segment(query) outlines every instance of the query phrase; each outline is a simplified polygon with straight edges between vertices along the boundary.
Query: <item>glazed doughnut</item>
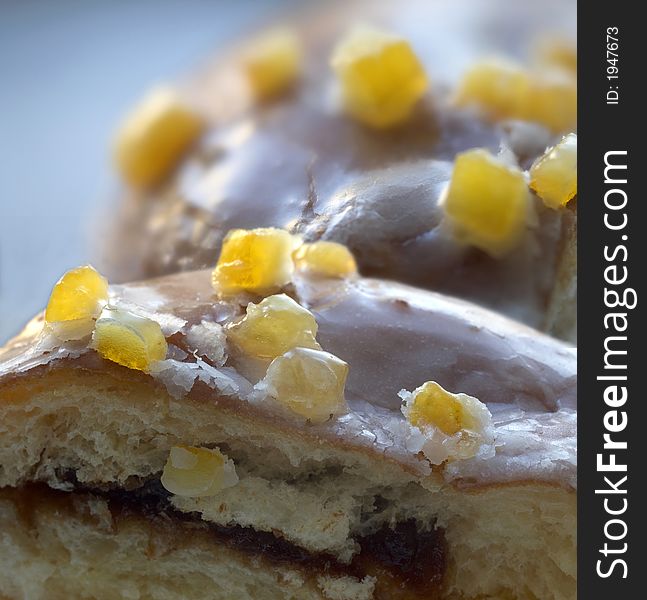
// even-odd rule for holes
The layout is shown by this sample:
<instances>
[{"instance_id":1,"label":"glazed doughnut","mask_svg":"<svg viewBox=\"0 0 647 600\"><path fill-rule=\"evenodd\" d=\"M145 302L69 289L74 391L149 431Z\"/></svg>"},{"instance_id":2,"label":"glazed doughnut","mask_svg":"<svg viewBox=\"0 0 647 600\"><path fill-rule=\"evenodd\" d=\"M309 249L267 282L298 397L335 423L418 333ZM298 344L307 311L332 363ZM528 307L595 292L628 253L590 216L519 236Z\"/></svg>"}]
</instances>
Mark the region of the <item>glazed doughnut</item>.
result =
<instances>
[{"instance_id":1,"label":"glazed doughnut","mask_svg":"<svg viewBox=\"0 0 647 600\"><path fill-rule=\"evenodd\" d=\"M573 40L574 2L512 3L505 0L328 3L284 20L288 26L258 32L170 87L158 88L135 109L117 132L114 153L123 188L100 239L99 264L113 285L89 264L69 271L55 284L46 309L0 351L0 597L13 599L126 598L241 600L574 600L576 593L577 416L576 325L577 150ZM534 45L545 32L562 34L561 41Z\"/></svg>"},{"instance_id":2,"label":"glazed doughnut","mask_svg":"<svg viewBox=\"0 0 647 600\"><path fill-rule=\"evenodd\" d=\"M296 273L272 295L249 288L226 296L210 282L222 277L221 260L214 276L208 271L187 272L140 283L110 286L89 266L69 272L54 289L48 308L0 352L0 591L11 598L154 598L384 600L424 598L575 598L576 460L576 354L568 345L476 305L397 283L354 276L331 278ZM285 350L296 338L302 347Z\"/></svg>"},{"instance_id":3,"label":"glazed doughnut","mask_svg":"<svg viewBox=\"0 0 647 600\"><path fill-rule=\"evenodd\" d=\"M283 56L297 52L302 67L286 90L267 99L246 75L245 60L260 33L214 59L175 87L181 102L203 122L202 134L190 146L178 139L176 161L165 161L163 169L141 174L122 143L118 161L126 188L101 249L99 265L116 281L127 281L211 266L226 232L233 228L276 226L302 234L307 241L326 240L342 242L353 251L363 275L400 281L475 302L574 343L576 333L576 202L557 209L547 207L534 192L530 195L527 221L513 249L498 257L453 235L442 204L458 153L482 147L522 172L574 127L574 81L571 75L568 99L550 110L549 118L538 124L522 111L509 111L495 119L472 106L456 105L456 96L467 71L486 54L497 53L529 66L532 43L548 30L574 36L574 4L555 1L545 4L497 2L412 1L405 3L346 3L332 8L330 4L292 19L291 35L276 52L291 69L297 68ZM340 53L339 44L355 23L368 23L403 37L419 61L419 77L427 77L427 88L406 118L392 127L371 127L342 108L338 80L329 63ZM173 113L174 131L194 131L195 124L188 115ZM566 116L556 127L551 119L562 110ZM262 49L271 57L268 41Z\"/></svg>"}]
</instances>

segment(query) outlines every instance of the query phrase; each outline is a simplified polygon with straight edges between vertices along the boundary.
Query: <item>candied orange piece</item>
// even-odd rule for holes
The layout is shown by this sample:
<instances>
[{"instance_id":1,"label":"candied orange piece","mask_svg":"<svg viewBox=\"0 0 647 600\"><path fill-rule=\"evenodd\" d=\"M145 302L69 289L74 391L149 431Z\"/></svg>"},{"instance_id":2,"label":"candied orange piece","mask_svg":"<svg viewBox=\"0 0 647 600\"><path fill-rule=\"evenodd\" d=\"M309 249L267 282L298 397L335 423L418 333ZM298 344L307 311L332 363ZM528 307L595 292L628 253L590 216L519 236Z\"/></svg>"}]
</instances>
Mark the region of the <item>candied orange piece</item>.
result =
<instances>
[{"instance_id":1,"label":"candied orange piece","mask_svg":"<svg viewBox=\"0 0 647 600\"><path fill-rule=\"evenodd\" d=\"M267 297L257 304L248 304L245 318L229 326L227 332L227 337L246 354L266 358L274 358L297 346L320 349L319 345L316 340L317 324L313 314L284 293Z\"/></svg>"},{"instance_id":2,"label":"candied orange piece","mask_svg":"<svg viewBox=\"0 0 647 600\"><path fill-rule=\"evenodd\" d=\"M493 457L495 450L494 446L495 434L491 415L486 405L476 398L461 393L455 394L447 391L434 381L428 381L412 392L402 390L399 394L403 401L402 412L410 423L424 434L425 438L420 448L432 464L440 464L444 462L469 458L477 455Z\"/></svg>"},{"instance_id":3,"label":"candied orange piece","mask_svg":"<svg viewBox=\"0 0 647 600\"><path fill-rule=\"evenodd\" d=\"M212 274L212 283L217 292L225 295L246 291L264 294L278 291L290 281L293 270L292 253L296 243L295 238L287 231L275 228L259 228L250 230L231 230L224 239L217 264Z\"/></svg>"},{"instance_id":4,"label":"candied orange piece","mask_svg":"<svg viewBox=\"0 0 647 600\"><path fill-rule=\"evenodd\" d=\"M573 73L577 73L577 48L574 40L557 35L552 35L541 38L535 45L534 52L537 62L544 65L561 68Z\"/></svg>"},{"instance_id":5,"label":"candied orange piece","mask_svg":"<svg viewBox=\"0 0 647 600\"><path fill-rule=\"evenodd\" d=\"M453 174L444 201L444 208L459 237L494 256L500 256L512 248L525 230L529 206L529 194L524 174L518 169L508 166L483 149L475 149L459 154L456 158Z\"/></svg>"},{"instance_id":6,"label":"candied orange piece","mask_svg":"<svg viewBox=\"0 0 647 600\"><path fill-rule=\"evenodd\" d=\"M104 358L129 368L144 371L148 371L151 364L156 361L165 360L167 352L167 343L159 324L155 321L118 308L106 307L96 322L93 337L93 346L100 355Z\"/></svg>"},{"instance_id":7,"label":"candied orange piece","mask_svg":"<svg viewBox=\"0 0 647 600\"><path fill-rule=\"evenodd\" d=\"M461 81L456 94L456 102L460 105L466 105L477 104L495 119L513 117L519 112L523 97L526 95L529 83L528 75L521 67L512 62L501 59L489 59L474 64L464 75Z\"/></svg>"},{"instance_id":8,"label":"candied orange piece","mask_svg":"<svg viewBox=\"0 0 647 600\"><path fill-rule=\"evenodd\" d=\"M203 448L180 445L172 447L161 477L161 482L165 489L174 494L186 497L203 497L216 495L223 489L236 485L238 479L233 462L218 449Z\"/></svg>"},{"instance_id":9,"label":"candied orange piece","mask_svg":"<svg viewBox=\"0 0 647 600\"><path fill-rule=\"evenodd\" d=\"M518 115L512 115L519 118L540 123L555 132L563 132L575 127L577 120L577 91L575 78L566 74L554 71L544 73L537 77L530 80L527 92Z\"/></svg>"},{"instance_id":10,"label":"candied orange piece","mask_svg":"<svg viewBox=\"0 0 647 600\"><path fill-rule=\"evenodd\" d=\"M298 347L291 350L273 360L268 369L265 378L258 384L262 389L266 389L279 403L298 415L316 423L324 422L332 416L347 412L344 394L345 383L348 372L348 364L330 353L319 350Z\"/></svg>"},{"instance_id":11,"label":"candied orange piece","mask_svg":"<svg viewBox=\"0 0 647 600\"><path fill-rule=\"evenodd\" d=\"M79 319L91 319L97 317L108 298L108 281L92 267L87 265L66 272L55 285L50 296L45 313L45 319L49 322L69 321Z\"/></svg>"},{"instance_id":12,"label":"candied orange piece","mask_svg":"<svg viewBox=\"0 0 647 600\"><path fill-rule=\"evenodd\" d=\"M340 81L342 97L346 110L359 121L376 128L384 128L399 124L409 117L415 105L424 94L428 86L428 81L424 69L407 41L395 35L368 27L358 27L339 43L335 49L331 60L331 65Z\"/></svg>"},{"instance_id":13,"label":"candied orange piece","mask_svg":"<svg viewBox=\"0 0 647 600\"><path fill-rule=\"evenodd\" d=\"M304 272L331 278L344 278L357 272L357 266L353 255L345 245L328 241L318 241L313 243L304 243L296 249L293 256L296 268Z\"/></svg>"},{"instance_id":14,"label":"candied orange piece","mask_svg":"<svg viewBox=\"0 0 647 600\"><path fill-rule=\"evenodd\" d=\"M538 122L553 131L562 131L572 128L575 124L577 116L577 97L576 82L573 77L560 72L550 71L531 72L513 63L502 60L486 60L473 65L463 77L455 97L456 101L459 105L478 104L492 119L504 119L511 118Z\"/></svg>"},{"instance_id":15,"label":"candied orange piece","mask_svg":"<svg viewBox=\"0 0 647 600\"><path fill-rule=\"evenodd\" d=\"M533 164L530 170L530 186L544 202L548 206L555 209L563 207L577 194L577 134L571 133L563 138L558 144L551 148Z\"/></svg>"},{"instance_id":16,"label":"candied orange piece","mask_svg":"<svg viewBox=\"0 0 647 600\"><path fill-rule=\"evenodd\" d=\"M98 316L108 299L108 281L92 267L87 265L66 272L55 285L51 293L45 312L45 320L50 330L58 337L65 340L78 339L90 334L94 326L94 321Z\"/></svg>"},{"instance_id":17,"label":"candied orange piece","mask_svg":"<svg viewBox=\"0 0 647 600\"><path fill-rule=\"evenodd\" d=\"M463 429L470 427L471 422L468 408L473 398L462 394L453 394L447 391L435 382L429 381L414 391L408 407L408 420L415 426L422 428L429 425L437 427L447 435L453 435Z\"/></svg>"},{"instance_id":18,"label":"candied orange piece","mask_svg":"<svg viewBox=\"0 0 647 600\"><path fill-rule=\"evenodd\" d=\"M255 40L244 50L242 57L242 65L250 86L256 97L260 99L265 99L281 93L291 86L298 76L301 62L301 49L298 37L291 29L276 29L266 33Z\"/></svg>"},{"instance_id":19,"label":"candied orange piece","mask_svg":"<svg viewBox=\"0 0 647 600\"><path fill-rule=\"evenodd\" d=\"M171 172L182 156L201 134L204 126L203 120L181 100L176 92L168 88L160 88L149 94L126 119L118 131L115 142L115 161L122 175L128 183L136 187L149 187L157 184Z\"/></svg>"}]
</instances>

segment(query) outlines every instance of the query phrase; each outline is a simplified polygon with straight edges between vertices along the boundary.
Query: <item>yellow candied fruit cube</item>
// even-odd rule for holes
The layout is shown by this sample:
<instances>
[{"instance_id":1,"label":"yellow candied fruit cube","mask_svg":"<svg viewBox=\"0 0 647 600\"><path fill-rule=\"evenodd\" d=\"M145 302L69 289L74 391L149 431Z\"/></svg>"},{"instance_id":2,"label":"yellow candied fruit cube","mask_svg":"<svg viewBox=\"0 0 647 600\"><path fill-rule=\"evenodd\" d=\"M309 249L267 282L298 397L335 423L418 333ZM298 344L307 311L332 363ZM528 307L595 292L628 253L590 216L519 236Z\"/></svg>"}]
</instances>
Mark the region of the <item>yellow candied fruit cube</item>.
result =
<instances>
[{"instance_id":1,"label":"yellow candied fruit cube","mask_svg":"<svg viewBox=\"0 0 647 600\"><path fill-rule=\"evenodd\" d=\"M182 156L201 134L204 124L200 116L184 104L176 92L168 88L160 88L149 94L124 121L116 136L114 154L116 163L122 175L128 183L136 187L148 187L156 185L171 172Z\"/></svg>"},{"instance_id":2,"label":"yellow candied fruit cube","mask_svg":"<svg viewBox=\"0 0 647 600\"><path fill-rule=\"evenodd\" d=\"M561 36L554 35L552 36L544 37L535 44L534 52L536 61L540 64L552 67L558 67L573 73L577 73L577 50L575 41Z\"/></svg>"},{"instance_id":3,"label":"yellow candied fruit cube","mask_svg":"<svg viewBox=\"0 0 647 600\"><path fill-rule=\"evenodd\" d=\"M459 154L456 158L452 177L444 199L444 209L458 237L496 257L503 254L512 248L524 232L529 208L529 195L524 174L518 169L508 166L483 149L475 149Z\"/></svg>"},{"instance_id":4,"label":"yellow candied fruit cube","mask_svg":"<svg viewBox=\"0 0 647 600\"><path fill-rule=\"evenodd\" d=\"M257 304L248 304L245 318L229 326L227 330L227 338L247 354L264 358L276 358L296 346L317 349L321 349L316 340L317 324L313 314L284 293L267 297Z\"/></svg>"},{"instance_id":5,"label":"yellow candied fruit cube","mask_svg":"<svg viewBox=\"0 0 647 600\"><path fill-rule=\"evenodd\" d=\"M301 60L301 49L298 37L291 29L276 29L266 33L251 43L244 51L242 57L242 66L252 91L257 98L263 100L277 95L283 92L292 85L299 75Z\"/></svg>"},{"instance_id":6,"label":"yellow candied fruit cube","mask_svg":"<svg viewBox=\"0 0 647 600\"><path fill-rule=\"evenodd\" d=\"M486 405L476 398L461 393L455 394L444 389L435 381L428 381L411 393L401 389L399 396L403 399L402 412L410 424L416 428L423 435L422 439L414 433L410 438L408 447L413 451L422 452L432 464L441 464L447 461L462 460L476 456L489 457L494 456L496 432L492 422L492 416Z\"/></svg>"},{"instance_id":7,"label":"yellow candied fruit cube","mask_svg":"<svg viewBox=\"0 0 647 600\"><path fill-rule=\"evenodd\" d=\"M458 89L455 98L458 105L478 104L491 118L498 119L513 118L538 122L553 131L564 131L574 126L577 118L577 97L576 82L574 78L558 72L530 72L516 64L500 60L488 60L476 64L466 73Z\"/></svg>"},{"instance_id":8,"label":"yellow candied fruit cube","mask_svg":"<svg viewBox=\"0 0 647 600\"><path fill-rule=\"evenodd\" d=\"M332 416L344 413L347 409L344 394L344 389L348 371L348 364L326 351L298 347L291 350L273 360L269 366L265 378L258 384L261 389L265 389L282 405L298 415L316 423L323 423Z\"/></svg>"},{"instance_id":9,"label":"yellow candied fruit cube","mask_svg":"<svg viewBox=\"0 0 647 600\"><path fill-rule=\"evenodd\" d=\"M91 266L87 265L67 271L55 285L51 293L45 312L45 320L49 323L96 319L108 299L108 281Z\"/></svg>"},{"instance_id":10,"label":"yellow candied fruit cube","mask_svg":"<svg viewBox=\"0 0 647 600\"><path fill-rule=\"evenodd\" d=\"M132 369L147 371L152 363L166 358L167 350L167 343L159 324L155 321L118 308L106 307L96 321L93 337L93 346L100 355L104 358Z\"/></svg>"},{"instance_id":11,"label":"yellow candied fruit cube","mask_svg":"<svg viewBox=\"0 0 647 600\"><path fill-rule=\"evenodd\" d=\"M464 394L452 394L433 381L428 381L413 392L407 408L407 418L411 424L422 429L428 426L436 427L446 434L451 436L462 430L474 428L475 422L471 409L473 403L480 401Z\"/></svg>"},{"instance_id":12,"label":"yellow candied fruit cube","mask_svg":"<svg viewBox=\"0 0 647 600\"><path fill-rule=\"evenodd\" d=\"M519 66L514 63L500 59L489 59L474 64L464 75L459 85L455 98L457 104L462 105L478 104L493 118L498 119L516 116L529 87L529 78L527 73Z\"/></svg>"},{"instance_id":13,"label":"yellow candied fruit cube","mask_svg":"<svg viewBox=\"0 0 647 600\"><path fill-rule=\"evenodd\" d=\"M161 482L165 489L178 496L191 497L199 497L214 496L224 489L236 485L238 481L234 463L218 449L212 449L180 445L172 447L161 477Z\"/></svg>"},{"instance_id":14,"label":"yellow candied fruit cube","mask_svg":"<svg viewBox=\"0 0 647 600\"><path fill-rule=\"evenodd\" d=\"M577 134L571 133L563 138L557 145L551 148L533 164L530 170L530 187L534 190L547 206L556 209L563 207L577 194Z\"/></svg>"},{"instance_id":15,"label":"yellow candied fruit cube","mask_svg":"<svg viewBox=\"0 0 647 600\"><path fill-rule=\"evenodd\" d=\"M372 127L384 128L399 124L409 117L415 105L424 94L428 86L428 80L423 67L407 41L395 35L368 27L359 27L354 30L336 46L331 59L331 65L340 82L343 102L347 111L358 120Z\"/></svg>"},{"instance_id":16,"label":"yellow candied fruit cube","mask_svg":"<svg viewBox=\"0 0 647 600\"><path fill-rule=\"evenodd\" d=\"M357 272L357 266L353 255L345 245L328 241L318 241L313 243L305 243L296 249L293 256L296 268L301 271L331 278L344 278Z\"/></svg>"},{"instance_id":17,"label":"yellow candied fruit cube","mask_svg":"<svg viewBox=\"0 0 647 600\"><path fill-rule=\"evenodd\" d=\"M279 290L290 281L293 270L292 253L296 244L296 238L286 231L275 228L259 228L250 230L231 230L224 239L217 264L212 274L212 283L217 292L226 295L246 291L264 294Z\"/></svg>"},{"instance_id":18,"label":"yellow candied fruit cube","mask_svg":"<svg viewBox=\"0 0 647 600\"><path fill-rule=\"evenodd\" d=\"M577 88L575 78L559 72L546 72L538 75L530 80L527 92L523 99L521 107L517 114L511 116L539 123L545 126L553 132L561 132L575 127L577 120Z\"/></svg>"}]
</instances>

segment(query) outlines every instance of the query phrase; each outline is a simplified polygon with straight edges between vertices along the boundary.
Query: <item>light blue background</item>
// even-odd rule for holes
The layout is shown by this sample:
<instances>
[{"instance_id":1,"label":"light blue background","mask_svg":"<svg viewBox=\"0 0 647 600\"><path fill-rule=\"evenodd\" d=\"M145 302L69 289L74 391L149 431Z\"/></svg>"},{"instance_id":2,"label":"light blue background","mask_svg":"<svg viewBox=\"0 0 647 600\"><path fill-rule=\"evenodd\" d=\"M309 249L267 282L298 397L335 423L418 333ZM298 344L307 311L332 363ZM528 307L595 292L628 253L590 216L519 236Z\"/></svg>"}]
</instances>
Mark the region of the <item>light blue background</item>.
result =
<instances>
[{"instance_id":1,"label":"light blue background","mask_svg":"<svg viewBox=\"0 0 647 600\"><path fill-rule=\"evenodd\" d=\"M122 114L152 85L183 73L225 42L285 8L291 0L270 1L127 0L0 0L0 343L17 333L24 323L45 304L53 282L67 269L91 259L91 223L116 186L109 164L108 151L111 135Z\"/></svg>"}]
</instances>

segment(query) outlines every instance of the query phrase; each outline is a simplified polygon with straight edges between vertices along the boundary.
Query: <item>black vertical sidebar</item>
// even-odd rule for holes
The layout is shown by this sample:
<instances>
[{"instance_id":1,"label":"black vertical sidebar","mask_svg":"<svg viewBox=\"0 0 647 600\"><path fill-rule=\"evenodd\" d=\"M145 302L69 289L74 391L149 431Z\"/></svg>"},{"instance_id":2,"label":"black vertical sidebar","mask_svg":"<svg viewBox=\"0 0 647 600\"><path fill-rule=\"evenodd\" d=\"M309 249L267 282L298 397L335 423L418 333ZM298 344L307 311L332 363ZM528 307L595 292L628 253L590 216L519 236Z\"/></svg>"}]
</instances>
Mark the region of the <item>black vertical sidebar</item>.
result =
<instances>
[{"instance_id":1,"label":"black vertical sidebar","mask_svg":"<svg viewBox=\"0 0 647 600\"><path fill-rule=\"evenodd\" d=\"M647 421L647 331L642 317L647 300L644 283L647 266L647 226L644 205L647 201L646 123L647 104L641 95L647 81L645 65L647 31L639 13L640 3L623 0L578 3L578 428L578 597L582 600L611 599L626 600L647 598L643 578L647 576Z\"/></svg>"}]
</instances>

